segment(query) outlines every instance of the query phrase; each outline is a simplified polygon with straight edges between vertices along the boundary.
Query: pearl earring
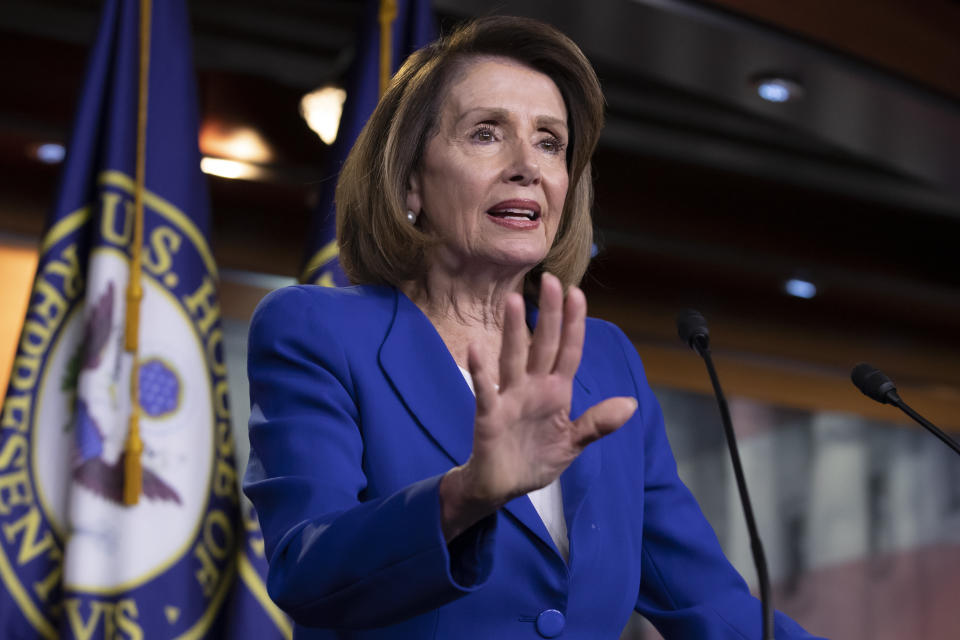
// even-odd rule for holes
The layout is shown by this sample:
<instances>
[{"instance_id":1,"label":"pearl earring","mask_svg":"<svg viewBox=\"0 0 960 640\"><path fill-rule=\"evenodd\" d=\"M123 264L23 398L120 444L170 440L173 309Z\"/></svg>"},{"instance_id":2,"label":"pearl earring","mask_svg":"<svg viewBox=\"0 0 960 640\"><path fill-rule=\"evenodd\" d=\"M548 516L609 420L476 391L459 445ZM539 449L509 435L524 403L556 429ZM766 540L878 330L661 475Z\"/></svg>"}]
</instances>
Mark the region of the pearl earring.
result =
<instances>
[{"instance_id":1,"label":"pearl earring","mask_svg":"<svg viewBox=\"0 0 960 640\"><path fill-rule=\"evenodd\" d=\"M408 210L406 214L407 221L411 224L416 224L418 215L411 210Z\"/></svg>"}]
</instances>

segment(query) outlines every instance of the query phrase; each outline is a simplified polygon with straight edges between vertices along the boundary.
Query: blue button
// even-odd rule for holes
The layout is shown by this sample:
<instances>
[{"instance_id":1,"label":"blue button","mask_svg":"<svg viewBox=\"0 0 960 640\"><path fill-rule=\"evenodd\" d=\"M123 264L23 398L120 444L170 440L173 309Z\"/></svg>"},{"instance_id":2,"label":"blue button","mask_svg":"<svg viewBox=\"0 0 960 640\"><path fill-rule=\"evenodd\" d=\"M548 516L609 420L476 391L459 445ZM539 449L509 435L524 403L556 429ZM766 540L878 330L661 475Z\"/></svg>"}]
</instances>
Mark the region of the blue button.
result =
<instances>
[{"instance_id":1,"label":"blue button","mask_svg":"<svg viewBox=\"0 0 960 640\"><path fill-rule=\"evenodd\" d=\"M539 634L546 638L552 638L558 636L562 632L565 625L565 617L561 612L555 609L547 609L539 613L536 622L536 627Z\"/></svg>"}]
</instances>

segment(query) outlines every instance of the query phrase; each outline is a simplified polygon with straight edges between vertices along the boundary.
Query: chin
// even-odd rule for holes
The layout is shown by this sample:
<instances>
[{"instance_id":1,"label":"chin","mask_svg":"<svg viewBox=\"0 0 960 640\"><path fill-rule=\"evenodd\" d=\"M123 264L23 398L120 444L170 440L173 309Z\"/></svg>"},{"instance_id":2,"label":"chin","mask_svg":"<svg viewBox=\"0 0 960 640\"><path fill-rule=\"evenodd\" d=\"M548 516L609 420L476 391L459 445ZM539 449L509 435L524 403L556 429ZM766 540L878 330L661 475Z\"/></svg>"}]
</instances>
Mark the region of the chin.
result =
<instances>
[{"instance_id":1,"label":"chin","mask_svg":"<svg viewBox=\"0 0 960 640\"><path fill-rule=\"evenodd\" d=\"M506 242L500 243L490 252L497 262L507 264L527 264L532 267L543 260L547 253L547 247L542 238L535 240L531 238L522 241Z\"/></svg>"},{"instance_id":2,"label":"chin","mask_svg":"<svg viewBox=\"0 0 960 640\"><path fill-rule=\"evenodd\" d=\"M528 252L512 252L506 255L502 254L492 257L491 262L506 267L513 267L518 272L526 273L544 260L546 256L546 251L530 251Z\"/></svg>"}]
</instances>

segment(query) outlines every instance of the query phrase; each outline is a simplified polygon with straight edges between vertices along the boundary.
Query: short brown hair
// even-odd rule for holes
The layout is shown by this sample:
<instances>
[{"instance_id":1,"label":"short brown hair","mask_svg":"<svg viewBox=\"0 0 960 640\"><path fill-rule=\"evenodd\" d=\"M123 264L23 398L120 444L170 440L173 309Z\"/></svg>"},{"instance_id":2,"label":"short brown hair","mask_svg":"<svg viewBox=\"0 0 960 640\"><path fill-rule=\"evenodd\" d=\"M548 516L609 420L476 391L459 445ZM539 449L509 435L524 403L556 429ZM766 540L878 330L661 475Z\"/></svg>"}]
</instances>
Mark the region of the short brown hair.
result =
<instances>
[{"instance_id":1,"label":"short brown hair","mask_svg":"<svg viewBox=\"0 0 960 640\"><path fill-rule=\"evenodd\" d=\"M408 223L404 212L408 180L420 162L429 136L433 133L450 80L465 59L482 56L497 56L515 60L550 77L559 89L568 113L569 138L566 157L570 188L554 243L543 262L527 274L527 292L538 289L539 273L546 269L557 276L565 287L579 283L589 263L592 240L591 208L593 197L590 163L603 123L603 98L599 82L589 61L573 41L553 27L530 18L492 16L468 22L441 39L413 53L397 72L356 142L343 167L336 190L337 230L341 266L353 284L396 284L420 277L427 270L426 251L435 239Z\"/></svg>"}]
</instances>

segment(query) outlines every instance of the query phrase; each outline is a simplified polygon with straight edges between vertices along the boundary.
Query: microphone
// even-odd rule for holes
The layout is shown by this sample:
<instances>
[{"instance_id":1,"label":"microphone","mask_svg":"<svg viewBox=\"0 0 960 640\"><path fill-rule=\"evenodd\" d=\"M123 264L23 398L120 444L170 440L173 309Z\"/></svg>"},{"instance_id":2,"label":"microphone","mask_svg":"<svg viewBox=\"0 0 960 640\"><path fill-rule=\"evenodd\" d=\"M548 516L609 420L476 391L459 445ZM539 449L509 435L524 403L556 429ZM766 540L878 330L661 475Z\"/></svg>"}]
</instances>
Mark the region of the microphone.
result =
<instances>
[{"instance_id":1,"label":"microphone","mask_svg":"<svg viewBox=\"0 0 960 640\"><path fill-rule=\"evenodd\" d=\"M689 346L700 355L703 356L702 350L709 349L709 331L704 317L697 311L691 309L687 309L679 313L677 317L677 325L678 333L682 341Z\"/></svg>"},{"instance_id":2,"label":"microphone","mask_svg":"<svg viewBox=\"0 0 960 640\"><path fill-rule=\"evenodd\" d=\"M880 403L891 404L897 407L910 417L937 437L960 455L960 444L915 411L901 399L892 380L877 368L863 362L856 365L851 372L851 380L863 394Z\"/></svg>"},{"instance_id":3,"label":"microphone","mask_svg":"<svg viewBox=\"0 0 960 640\"><path fill-rule=\"evenodd\" d=\"M851 372L851 379L861 392L880 403L895 404L902 401L898 395L894 384L891 379L884 374L878 369L867 363L862 362L856 365Z\"/></svg>"},{"instance_id":4,"label":"microphone","mask_svg":"<svg viewBox=\"0 0 960 640\"><path fill-rule=\"evenodd\" d=\"M703 358L709 374L718 404L738 490L748 530L753 558L758 576L762 609L762 640L772 640L774 636L774 626L772 597L767 565L763 548L757 528L746 484L727 402L713 364L709 344L709 332L705 318L697 311L688 308L677 315L677 327L680 338Z\"/></svg>"}]
</instances>

